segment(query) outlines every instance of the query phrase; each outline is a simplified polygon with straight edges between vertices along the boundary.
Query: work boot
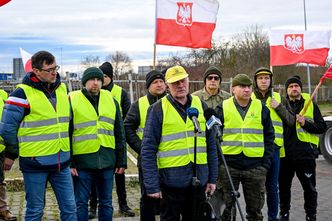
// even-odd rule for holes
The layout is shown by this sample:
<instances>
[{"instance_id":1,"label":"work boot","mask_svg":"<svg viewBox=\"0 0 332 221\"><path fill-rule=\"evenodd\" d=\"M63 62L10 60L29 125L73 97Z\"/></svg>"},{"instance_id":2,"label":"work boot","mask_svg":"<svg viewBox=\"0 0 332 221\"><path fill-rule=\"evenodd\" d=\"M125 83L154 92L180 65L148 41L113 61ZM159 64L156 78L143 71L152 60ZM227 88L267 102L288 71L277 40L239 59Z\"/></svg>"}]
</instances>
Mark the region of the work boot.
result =
<instances>
[{"instance_id":1,"label":"work boot","mask_svg":"<svg viewBox=\"0 0 332 221\"><path fill-rule=\"evenodd\" d=\"M16 221L17 219L17 217L12 214L9 210L3 210L5 211L0 211L0 220L12 221Z\"/></svg>"},{"instance_id":2,"label":"work boot","mask_svg":"<svg viewBox=\"0 0 332 221\"><path fill-rule=\"evenodd\" d=\"M316 214L312 215L307 215L306 217L306 221L316 221Z\"/></svg>"},{"instance_id":3,"label":"work boot","mask_svg":"<svg viewBox=\"0 0 332 221\"><path fill-rule=\"evenodd\" d=\"M93 219L96 218L96 207L94 206L90 206L89 213L88 212L88 217L89 219Z\"/></svg>"},{"instance_id":4,"label":"work boot","mask_svg":"<svg viewBox=\"0 0 332 221\"><path fill-rule=\"evenodd\" d=\"M280 215L280 219L278 220L283 221L289 221L289 216L290 216L288 212L286 213L281 213Z\"/></svg>"},{"instance_id":5,"label":"work boot","mask_svg":"<svg viewBox=\"0 0 332 221\"><path fill-rule=\"evenodd\" d=\"M120 213L124 214L125 216L134 217L135 215L134 211L126 204L121 204L119 207Z\"/></svg>"}]
</instances>

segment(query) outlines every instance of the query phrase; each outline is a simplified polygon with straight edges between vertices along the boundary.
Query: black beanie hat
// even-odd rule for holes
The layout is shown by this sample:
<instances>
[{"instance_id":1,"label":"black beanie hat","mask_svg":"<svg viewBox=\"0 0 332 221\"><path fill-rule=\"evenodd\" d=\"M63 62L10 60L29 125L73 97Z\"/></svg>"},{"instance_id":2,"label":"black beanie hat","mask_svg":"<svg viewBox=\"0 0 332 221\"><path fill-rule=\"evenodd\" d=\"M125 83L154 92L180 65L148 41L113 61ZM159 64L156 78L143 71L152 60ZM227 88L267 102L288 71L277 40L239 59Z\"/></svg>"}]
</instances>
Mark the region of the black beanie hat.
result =
<instances>
[{"instance_id":1,"label":"black beanie hat","mask_svg":"<svg viewBox=\"0 0 332 221\"><path fill-rule=\"evenodd\" d=\"M86 82L90 79L93 78L97 78L101 80L103 84L104 80L104 76L103 73L99 68L95 67L90 67L86 69L83 73L83 75L81 81L83 86L85 86Z\"/></svg>"},{"instance_id":2,"label":"black beanie hat","mask_svg":"<svg viewBox=\"0 0 332 221\"><path fill-rule=\"evenodd\" d=\"M154 70L150 71L146 76L146 88L148 89L151 83L156 79L162 79L165 83L165 78L163 74L160 71Z\"/></svg>"},{"instance_id":3,"label":"black beanie hat","mask_svg":"<svg viewBox=\"0 0 332 221\"><path fill-rule=\"evenodd\" d=\"M206 82L206 78L211 74L215 74L219 76L220 78L220 83L221 81L222 75L221 71L218 67L214 66L209 66L211 67L207 68L204 74L204 83Z\"/></svg>"},{"instance_id":4,"label":"black beanie hat","mask_svg":"<svg viewBox=\"0 0 332 221\"><path fill-rule=\"evenodd\" d=\"M109 78L113 79L113 65L112 67L111 63L107 62L104 62L99 68L103 73L104 74L108 76Z\"/></svg>"},{"instance_id":5,"label":"black beanie hat","mask_svg":"<svg viewBox=\"0 0 332 221\"><path fill-rule=\"evenodd\" d=\"M292 76L287 79L285 83L285 88L287 91L288 86L293 83L297 83L300 87L302 91L302 84L300 76L296 75L294 76Z\"/></svg>"}]
</instances>

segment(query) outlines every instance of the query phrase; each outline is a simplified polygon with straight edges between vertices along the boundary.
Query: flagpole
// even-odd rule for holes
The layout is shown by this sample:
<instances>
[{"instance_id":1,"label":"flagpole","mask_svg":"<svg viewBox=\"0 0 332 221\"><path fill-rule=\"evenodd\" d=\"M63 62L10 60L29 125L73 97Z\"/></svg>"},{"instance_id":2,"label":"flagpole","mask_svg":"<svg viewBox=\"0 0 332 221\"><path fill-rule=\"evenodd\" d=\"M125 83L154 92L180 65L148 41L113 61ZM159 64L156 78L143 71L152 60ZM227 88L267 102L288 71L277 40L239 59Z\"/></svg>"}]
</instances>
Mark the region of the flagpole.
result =
<instances>
[{"instance_id":1,"label":"flagpole","mask_svg":"<svg viewBox=\"0 0 332 221\"><path fill-rule=\"evenodd\" d=\"M308 87L308 93L311 94L311 85L310 72L310 68L308 63L307 66L307 71ZM306 9L305 0L303 0L304 15L304 19L305 31L307 30L307 24L306 13Z\"/></svg>"},{"instance_id":2,"label":"flagpole","mask_svg":"<svg viewBox=\"0 0 332 221\"><path fill-rule=\"evenodd\" d=\"M155 3L155 33L154 31L155 35L154 41L153 54L153 70L155 70L156 64L156 41L157 25L157 1L159 0L156 0Z\"/></svg>"}]
</instances>

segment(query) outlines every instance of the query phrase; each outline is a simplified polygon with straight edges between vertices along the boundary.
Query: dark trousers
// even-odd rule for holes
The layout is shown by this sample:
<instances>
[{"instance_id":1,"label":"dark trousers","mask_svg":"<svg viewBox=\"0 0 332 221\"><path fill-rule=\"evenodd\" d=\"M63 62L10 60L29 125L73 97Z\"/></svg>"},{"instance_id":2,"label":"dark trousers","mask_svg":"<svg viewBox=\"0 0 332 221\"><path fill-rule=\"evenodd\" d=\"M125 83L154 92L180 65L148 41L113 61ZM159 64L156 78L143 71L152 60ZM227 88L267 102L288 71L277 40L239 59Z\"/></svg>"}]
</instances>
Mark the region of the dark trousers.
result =
<instances>
[{"instance_id":1,"label":"dark trousers","mask_svg":"<svg viewBox=\"0 0 332 221\"><path fill-rule=\"evenodd\" d=\"M205 200L205 187L197 187L195 188L191 186L186 188L174 188L162 187L162 195L160 213L160 221L179 221L181 216L183 221L192 221L196 220L197 213L199 205Z\"/></svg>"},{"instance_id":2,"label":"dark trousers","mask_svg":"<svg viewBox=\"0 0 332 221\"><path fill-rule=\"evenodd\" d=\"M317 209L317 199L318 195L316 189L316 163L314 159L304 160L292 160L281 158L280 165L279 184L280 206L280 213L283 214L288 213L290 209L291 195L291 191L292 181L295 174L298 178L300 182L304 192L304 208L307 216L311 216L316 215Z\"/></svg>"},{"instance_id":3,"label":"dark trousers","mask_svg":"<svg viewBox=\"0 0 332 221\"><path fill-rule=\"evenodd\" d=\"M142 173L142 169L140 167L139 169L139 179L141 191L140 206L140 220L143 221L155 221L155 216L160 208L160 201L159 199L155 199L147 196L146 190L144 186Z\"/></svg>"},{"instance_id":4,"label":"dark trousers","mask_svg":"<svg viewBox=\"0 0 332 221\"><path fill-rule=\"evenodd\" d=\"M127 205L126 197L127 199L125 184L125 174L119 174L115 173L115 176L116 190L118 198L119 206L122 206ZM96 208L98 201L97 196L95 183L93 183L91 187L90 203L90 207L92 207Z\"/></svg>"}]
</instances>

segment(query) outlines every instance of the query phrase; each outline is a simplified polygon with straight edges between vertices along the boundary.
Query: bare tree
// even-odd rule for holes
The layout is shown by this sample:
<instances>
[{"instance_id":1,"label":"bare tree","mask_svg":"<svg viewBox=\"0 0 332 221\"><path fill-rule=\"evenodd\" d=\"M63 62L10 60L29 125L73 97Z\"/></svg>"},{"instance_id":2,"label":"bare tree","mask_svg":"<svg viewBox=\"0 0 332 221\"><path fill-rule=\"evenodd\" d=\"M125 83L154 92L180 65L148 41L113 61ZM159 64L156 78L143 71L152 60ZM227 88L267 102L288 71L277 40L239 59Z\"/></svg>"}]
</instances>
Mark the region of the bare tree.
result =
<instances>
[{"instance_id":1,"label":"bare tree","mask_svg":"<svg viewBox=\"0 0 332 221\"><path fill-rule=\"evenodd\" d=\"M106 60L110 62L113 66L114 74L115 78L118 78L119 75L129 72L131 72L133 71L132 66L132 61L130 57L124 52L120 51L117 51L113 54L109 54L106 58Z\"/></svg>"},{"instance_id":2,"label":"bare tree","mask_svg":"<svg viewBox=\"0 0 332 221\"><path fill-rule=\"evenodd\" d=\"M89 67L98 67L100 63L100 59L99 56L87 55L89 56L87 56L83 58L82 57L81 64L83 67L85 69Z\"/></svg>"}]
</instances>

